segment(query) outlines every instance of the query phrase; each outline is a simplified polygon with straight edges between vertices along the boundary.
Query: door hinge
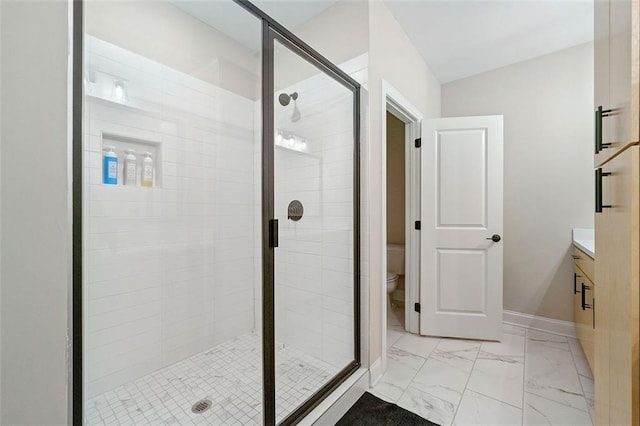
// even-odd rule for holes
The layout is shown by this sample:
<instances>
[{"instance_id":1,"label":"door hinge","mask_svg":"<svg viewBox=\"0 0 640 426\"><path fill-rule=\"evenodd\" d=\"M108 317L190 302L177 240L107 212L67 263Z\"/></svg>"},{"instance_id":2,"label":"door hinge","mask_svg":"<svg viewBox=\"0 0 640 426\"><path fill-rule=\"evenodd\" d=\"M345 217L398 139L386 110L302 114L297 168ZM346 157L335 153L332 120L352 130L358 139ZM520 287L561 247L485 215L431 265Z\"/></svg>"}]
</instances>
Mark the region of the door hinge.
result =
<instances>
[{"instance_id":1,"label":"door hinge","mask_svg":"<svg viewBox=\"0 0 640 426\"><path fill-rule=\"evenodd\" d=\"M416 230L420 230L421 228L421 221L415 221L415 228Z\"/></svg>"},{"instance_id":2,"label":"door hinge","mask_svg":"<svg viewBox=\"0 0 640 426\"><path fill-rule=\"evenodd\" d=\"M414 303L414 311L418 313L422 312L421 311L421 307L420 303Z\"/></svg>"},{"instance_id":3,"label":"door hinge","mask_svg":"<svg viewBox=\"0 0 640 426\"><path fill-rule=\"evenodd\" d=\"M273 219L269 220L269 247L274 248L278 247L278 220L276 219Z\"/></svg>"},{"instance_id":4,"label":"door hinge","mask_svg":"<svg viewBox=\"0 0 640 426\"><path fill-rule=\"evenodd\" d=\"M415 138L415 146L416 148L420 148L421 146L421 138L417 138L416 140Z\"/></svg>"}]
</instances>

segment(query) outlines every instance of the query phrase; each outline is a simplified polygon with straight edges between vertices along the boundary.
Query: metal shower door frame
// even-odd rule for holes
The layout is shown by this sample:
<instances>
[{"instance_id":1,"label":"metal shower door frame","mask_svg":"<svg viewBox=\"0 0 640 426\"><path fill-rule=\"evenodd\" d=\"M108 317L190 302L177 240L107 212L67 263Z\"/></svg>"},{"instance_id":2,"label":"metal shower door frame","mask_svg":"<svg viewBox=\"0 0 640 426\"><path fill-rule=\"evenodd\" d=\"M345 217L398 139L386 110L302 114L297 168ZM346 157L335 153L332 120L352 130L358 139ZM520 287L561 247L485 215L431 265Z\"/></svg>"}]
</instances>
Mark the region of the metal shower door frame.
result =
<instances>
[{"instance_id":1,"label":"metal shower door frame","mask_svg":"<svg viewBox=\"0 0 640 426\"><path fill-rule=\"evenodd\" d=\"M297 423L361 366L360 226L360 84L261 10L247 0L232 0L262 21L262 116L263 120L262 137L262 179L263 304L263 420L265 425L276 425L275 354L275 323L274 272L275 248L270 247L269 223L274 219L274 147L275 143L274 124L274 41L276 40L353 92L353 233L354 359L334 377L282 421L279 425L289 425ZM72 45L72 250L73 257L72 268L71 320L70 324L71 350L69 372L71 377L69 391L72 425L82 425L84 415L83 358L83 206L83 113L84 21L84 0L73 0L72 6L73 22Z\"/></svg>"},{"instance_id":2,"label":"metal shower door frame","mask_svg":"<svg viewBox=\"0 0 640 426\"><path fill-rule=\"evenodd\" d=\"M274 116L275 95L274 84L274 44L276 40L304 60L313 65L351 91L353 95L353 224L354 236L353 240L354 342L354 357L352 361L279 424L284 425L295 424L307 414L361 366L360 303L360 85L336 66L278 24L263 16L263 44L262 71L263 75L262 98L263 120L262 148L263 184L262 204L263 256L263 382L263 412L265 425L275 425L276 408L275 359L275 247L270 246L273 237L270 232L270 224L276 219L274 209L275 190L274 179L274 155L275 139ZM251 4L244 1L234 0L246 7Z\"/></svg>"}]
</instances>

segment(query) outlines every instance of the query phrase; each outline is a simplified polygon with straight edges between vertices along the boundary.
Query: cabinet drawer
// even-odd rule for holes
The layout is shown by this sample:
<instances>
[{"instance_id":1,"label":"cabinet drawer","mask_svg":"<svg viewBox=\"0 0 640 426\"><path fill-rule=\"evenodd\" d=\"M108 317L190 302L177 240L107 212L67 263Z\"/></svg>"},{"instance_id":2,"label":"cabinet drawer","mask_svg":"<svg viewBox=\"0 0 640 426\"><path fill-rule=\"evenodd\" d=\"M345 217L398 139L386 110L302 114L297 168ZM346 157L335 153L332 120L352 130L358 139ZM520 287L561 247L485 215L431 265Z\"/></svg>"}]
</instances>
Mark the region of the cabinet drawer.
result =
<instances>
[{"instance_id":1,"label":"cabinet drawer","mask_svg":"<svg viewBox=\"0 0 640 426\"><path fill-rule=\"evenodd\" d=\"M588 255L578 248L574 246L573 254L572 256L576 265L583 271L586 276L591 282L595 282L595 263L593 258Z\"/></svg>"}]
</instances>

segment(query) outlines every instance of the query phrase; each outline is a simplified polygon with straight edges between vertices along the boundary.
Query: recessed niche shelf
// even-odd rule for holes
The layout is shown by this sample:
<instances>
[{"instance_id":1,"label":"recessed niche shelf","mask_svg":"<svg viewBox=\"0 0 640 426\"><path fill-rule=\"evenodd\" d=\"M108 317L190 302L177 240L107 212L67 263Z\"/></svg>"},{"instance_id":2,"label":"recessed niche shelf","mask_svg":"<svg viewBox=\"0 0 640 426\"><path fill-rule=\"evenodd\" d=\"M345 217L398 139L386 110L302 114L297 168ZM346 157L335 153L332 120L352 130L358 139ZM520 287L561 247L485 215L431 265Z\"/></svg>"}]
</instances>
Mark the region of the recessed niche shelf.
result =
<instances>
[{"instance_id":1,"label":"recessed niche shelf","mask_svg":"<svg viewBox=\"0 0 640 426\"><path fill-rule=\"evenodd\" d=\"M153 160L154 171L153 188L162 188L162 157L161 142L146 140L108 133L102 133L102 142L103 156L108 147L113 146L118 157L118 181L117 186L124 185L124 175L125 151L131 149L135 151L134 154L136 158L136 187L147 188L141 186L141 177L144 152L150 152Z\"/></svg>"}]
</instances>

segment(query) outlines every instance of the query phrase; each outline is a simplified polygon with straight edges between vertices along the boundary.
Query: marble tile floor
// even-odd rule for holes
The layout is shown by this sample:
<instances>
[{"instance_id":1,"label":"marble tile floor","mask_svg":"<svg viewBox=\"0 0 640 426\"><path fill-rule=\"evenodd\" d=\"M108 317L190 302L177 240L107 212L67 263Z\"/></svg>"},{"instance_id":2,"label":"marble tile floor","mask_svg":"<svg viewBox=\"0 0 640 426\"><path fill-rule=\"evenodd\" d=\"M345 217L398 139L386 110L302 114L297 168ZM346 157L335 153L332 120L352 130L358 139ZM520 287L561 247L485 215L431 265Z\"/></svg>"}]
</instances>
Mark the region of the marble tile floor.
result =
<instances>
[{"instance_id":1,"label":"marble tile floor","mask_svg":"<svg viewBox=\"0 0 640 426\"><path fill-rule=\"evenodd\" d=\"M262 362L261 339L257 333L248 333L112 390L85 402L85 425L262 425ZM278 422L283 419L336 374L341 370L289 346L279 344L276 349L276 414ZM212 403L211 408L203 413L195 414L191 412L192 405L202 399L209 399Z\"/></svg>"},{"instance_id":2,"label":"marble tile floor","mask_svg":"<svg viewBox=\"0 0 640 426\"><path fill-rule=\"evenodd\" d=\"M593 411L593 377L579 343L576 339L508 325L503 325L504 335L502 342L487 342L417 336L406 332L401 324L405 314L394 307L388 318L388 361L387 372L369 392L441 425L592 425Z\"/></svg>"}]
</instances>

